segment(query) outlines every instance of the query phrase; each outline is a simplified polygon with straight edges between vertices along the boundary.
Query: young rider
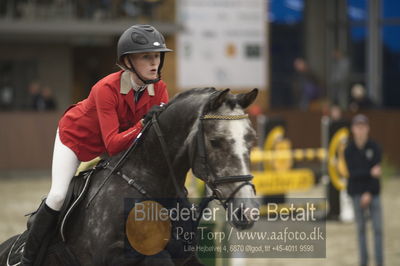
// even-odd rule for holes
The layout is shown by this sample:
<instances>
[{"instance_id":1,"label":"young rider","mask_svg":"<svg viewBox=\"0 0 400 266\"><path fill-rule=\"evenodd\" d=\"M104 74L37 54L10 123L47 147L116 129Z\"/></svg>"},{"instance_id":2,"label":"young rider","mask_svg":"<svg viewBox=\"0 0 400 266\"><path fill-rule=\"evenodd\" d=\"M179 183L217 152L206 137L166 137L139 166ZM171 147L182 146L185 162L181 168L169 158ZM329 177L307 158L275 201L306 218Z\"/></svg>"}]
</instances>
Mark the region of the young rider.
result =
<instances>
[{"instance_id":1,"label":"young rider","mask_svg":"<svg viewBox=\"0 0 400 266\"><path fill-rule=\"evenodd\" d=\"M117 61L122 70L105 77L93 86L88 98L68 108L59 122L55 140L52 165L52 181L50 191L44 203L40 206L30 227L28 238L24 250L21 265L33 265L38 251L46 233L55 226L59 212L63 204L70 182L76 171L80 161L88 161L106 152L110 155L114 155L128 148L135 138L140 132L143 126L158 109L153 107L149 113L151 106L157 106L168 101L168 94L165 83L161 79L161 70L163 65L165 52L173 51L166 47L164 36L153 27L149 25L134 25L128 29L120 36L117 49Z\"/></svg>"}]
</instances>

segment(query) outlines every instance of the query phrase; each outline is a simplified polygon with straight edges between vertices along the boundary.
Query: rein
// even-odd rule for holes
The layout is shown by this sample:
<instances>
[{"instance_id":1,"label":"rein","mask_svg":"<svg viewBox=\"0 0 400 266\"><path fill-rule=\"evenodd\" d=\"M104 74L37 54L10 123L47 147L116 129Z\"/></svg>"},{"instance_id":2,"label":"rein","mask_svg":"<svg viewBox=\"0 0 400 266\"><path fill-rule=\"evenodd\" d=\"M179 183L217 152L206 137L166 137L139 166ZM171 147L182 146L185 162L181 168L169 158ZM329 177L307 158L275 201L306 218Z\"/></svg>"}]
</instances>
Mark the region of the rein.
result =
<instances>
[{"instance_id":1,"label":"rein","mask_svg":"<svg viewBox=\"0 0 400 266\"><path fill-rule=\"evenodd\" d=\"M210 166L208 162L208 158L205 146L203 126L203 121L208 120L234 120L247 119L249 115L215 115L207 114L201 116L199 126L196 137L198 156L206 172L206 176L199 176L199 178L205 182L209 186L214 193L210 196L204 198L200 204L199 217L200 219L202 212L209 202L218 198L226 209L228 203L243 186L250 185L255 190L254 185L250 182L254 176L250 175L246 175L224 176L218 177L214 171ZM164 136L157 120L156 115L153 115L151 122L147 123L143 129L136 138L132 144L113 167L109 165L109 161L104 162L100 167L111 170L89 200L86 206L87 209L93 200L112 175L115 173L124 179L128 184L134 188L145 197L149 197L146 191L141 185L137 183L135 178L131 178L117 170L122 166L122 165L131 152L135 150L141 137L152 124L156 134L160 143L163 154L168 166L169 174L178 197L182 199L186 198L185 190L180 187L177 180L173 165L170 159L169 152ZM244 182L237 187L224 202L221 198L221 192L217 186L222 184ZM193 169L195 151L190 155L191 165Z\"/></svg>"},{"instance_id":2,"label":"rein","mask_svg":"<svg viewBox=\"0 0 400 266\"><path fill-rule=\"evenodd\" d=\"M101 168L105 169L106 168L110 170L110 171L98 188L97 190L92 196L89 200L86 206L86 208L88 208L93 200L95 198L102 188L113 174L113 173L119 169L125 161L126 159L133 150L135 150L138 144L141 137L147 130L150 126L151 123L147 123L142 130L137 136L130 147L127 149L118 161L112 168L110 164L109 160L105 161L98 167L96 166L97 169ZM142 195L144 191L144 190L141 186L137 185L135 186L136 182L134 185L134 179L131 179L125 175L121 174L118 170L117 174L127 181L127 183L131 186L137 187L137 188Z\"/></svg>"},{"instance_id":3,"label":"rein","mask_svg":"<svg viewBox=\"0 0 400 266\"><path fill-rule=\"evenodd\" d=\"M178 183L174 169L172 163L170 159L169 152L164 136L159 126L159 124L155 115L153 115L152 120L153 121L151 121L153 125L161 146L163 153L165 159L166 159L169 171L169 175L171 178L177 194L182 199L186 197L186 193L183 192Z\"/></svg>"}]
</instances>

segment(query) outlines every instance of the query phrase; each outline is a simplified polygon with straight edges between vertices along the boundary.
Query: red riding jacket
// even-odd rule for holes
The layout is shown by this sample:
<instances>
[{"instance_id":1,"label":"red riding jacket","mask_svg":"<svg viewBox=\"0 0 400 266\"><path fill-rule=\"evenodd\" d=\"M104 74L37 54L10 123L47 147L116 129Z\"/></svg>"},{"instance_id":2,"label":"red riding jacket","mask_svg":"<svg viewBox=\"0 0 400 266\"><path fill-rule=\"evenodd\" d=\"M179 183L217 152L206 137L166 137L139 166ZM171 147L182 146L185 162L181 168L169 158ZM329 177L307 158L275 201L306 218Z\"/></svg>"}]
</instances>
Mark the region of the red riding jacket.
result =
<instances>
[{"instance_id":1,"label":"red riding jacket","mask_svg":"<svg viewBox=\"0 0 400 266\"><path fill-rule=\"evenodd\" d=\"M102 79L93 86L89 95L86 99L68 108L59 122L59 133L62 143L74 151L80 161L88 161L106 152L110 155L114 155L129 147L132 142L142 129L142 126L140 121L152 106L168 102L168 93L166 88L166 84L162 81L149 85L137 103L135 103L134 96L134 92L128 72L121 71L111 74Z\"/></svg>"}]
</instances>

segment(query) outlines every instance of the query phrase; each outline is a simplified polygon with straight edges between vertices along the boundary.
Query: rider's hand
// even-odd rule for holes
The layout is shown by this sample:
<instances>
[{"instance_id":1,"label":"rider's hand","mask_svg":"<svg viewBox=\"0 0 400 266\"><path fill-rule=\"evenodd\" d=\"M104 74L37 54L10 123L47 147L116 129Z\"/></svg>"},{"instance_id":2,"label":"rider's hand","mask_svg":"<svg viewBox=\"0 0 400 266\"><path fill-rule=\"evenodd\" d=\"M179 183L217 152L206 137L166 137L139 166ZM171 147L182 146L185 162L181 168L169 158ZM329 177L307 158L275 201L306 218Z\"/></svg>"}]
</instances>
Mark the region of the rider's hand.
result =
<instances>
[{"instance_id":1,"label":"rider's hand","mask_svg":"<svg viewBox=\"0 0 400 266\"><path fill-rule=\"evenodd\" d=\"M163 109L164 109L162 105L158 106L159 105L153 105L155 106L151 107L147 114L144 116L142 121L143 125L146 125L152 118L154 114L158 115L159 113L163 111Z\"/></svg>"},{"instance_id":2,"label":"rider's hand","mask_svg":"<svg viewBox=\"0 0 400 266\"><path fill-rule=\"evenodd\" d=\"M360 204L361 208L367 208L370 203L372 199L372 196L370 192L364 192L361 196L360 200Z\"/></svg>"},{"instance_id":3,"label":"rider's hand","mask_svg":"<svg viewBox=\"0 0 400 266\"><path fill-rule=\"evenodd\" d=\"M375 178L379 178L382 174L382 170L380 165L378 164L374 166L371 169L371 175Z\"/></svg>"}]
</instances>

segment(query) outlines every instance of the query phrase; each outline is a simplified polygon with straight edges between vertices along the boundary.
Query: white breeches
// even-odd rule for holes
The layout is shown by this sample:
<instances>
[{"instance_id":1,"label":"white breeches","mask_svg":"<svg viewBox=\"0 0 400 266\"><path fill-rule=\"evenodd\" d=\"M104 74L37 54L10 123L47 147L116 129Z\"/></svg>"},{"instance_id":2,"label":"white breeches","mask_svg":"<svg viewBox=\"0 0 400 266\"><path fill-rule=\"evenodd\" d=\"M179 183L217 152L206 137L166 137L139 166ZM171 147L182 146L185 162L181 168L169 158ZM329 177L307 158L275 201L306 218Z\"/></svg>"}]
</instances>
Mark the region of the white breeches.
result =
<instances>
[{"instance_id":1,"label":"white breeches","mask_svg":"<svg viewBox=\"0 0 400 266\"><path fill-rule=\"evenodd\" d=\"M52 177L51 188L46 200L46 204L53 210L60 210L62 206L66 196L69 185L72 179L75 174L80 162L74 152L68 147L63 144L60 139L58 128L57 130L54 147L52 165Z\"/></svg>"}]
</instances>

